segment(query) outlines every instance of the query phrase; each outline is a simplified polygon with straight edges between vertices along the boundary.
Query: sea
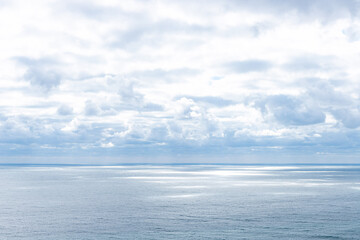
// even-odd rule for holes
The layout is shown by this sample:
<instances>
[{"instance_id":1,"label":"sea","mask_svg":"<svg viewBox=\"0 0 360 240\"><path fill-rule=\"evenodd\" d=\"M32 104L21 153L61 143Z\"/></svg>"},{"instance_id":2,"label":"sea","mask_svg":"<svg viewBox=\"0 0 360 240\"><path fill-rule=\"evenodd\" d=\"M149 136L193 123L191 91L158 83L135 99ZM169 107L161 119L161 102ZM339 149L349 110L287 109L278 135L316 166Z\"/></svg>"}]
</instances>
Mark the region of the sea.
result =
<instances>
[{"instance_id":1,"label":"sea","mask_svg":"<svg viewBox=\"0 0 360 240\"><path fill-rule=\"evenodd\" d=\"M173 164L166 165L140 164L128 164L109 166L79 165L11 165L0 165L0 239L42 240L63 239L77 240L106 239L259 239L263 240L280 239L360 239L360 165L279 165Z\"/></svg>"}]
</instances>

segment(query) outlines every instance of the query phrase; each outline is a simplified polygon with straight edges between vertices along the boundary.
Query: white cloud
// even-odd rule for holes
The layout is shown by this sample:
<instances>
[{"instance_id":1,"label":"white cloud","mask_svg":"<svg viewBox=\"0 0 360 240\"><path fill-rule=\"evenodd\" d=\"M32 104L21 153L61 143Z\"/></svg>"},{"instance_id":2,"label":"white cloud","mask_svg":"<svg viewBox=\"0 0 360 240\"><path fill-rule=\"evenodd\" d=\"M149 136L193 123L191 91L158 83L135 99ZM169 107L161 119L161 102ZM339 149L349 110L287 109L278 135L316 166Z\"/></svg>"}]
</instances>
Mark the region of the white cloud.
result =
<instances>
[{"instance_id":1,"label":"white cloud","mask_svg":"<svg viewBox=\"0 0 360 240\"><path fill-rule=\"evenodd\" d=\"M77 130L80 124L80 121L76 118L75 118L72 120L62 128L61 129L62 131L67 132L72 132Z\"/></svg>"},{"instance_id":2,"label":"white cloud","mask_svg":"<svg viewBox=\"0 0 360 240\"><path fill-rule=\"evenodd\" d=\"M111 142L107 142L109 143L102 143L101 146L103 148L110 148L114 147L114 144Z\"/></svg>"},{"instance_id":3,"label":"white cloud","mask_svg":"<svg viewBox=\"0 0 360 240\"><path fill-rule=\"evenodd\" d=\"M338 144L343 149L357 147L360 127L359 99L360 57L354 49L359 49L359 2L354 0L272 1L144 1L24 1L18 0L3 4L0 10L0 21L7 24L0 26L0 96L0 129L3 152L17 148L37 149L44 145L48 149L107 149L115 155L120 151L136 151L147 146L155 146L169 152L188 147L194 152L221 145L225 149L258 146L280 146L280 151L290 146L320 146L324 148Z\"/></svg>"}]
</instances>

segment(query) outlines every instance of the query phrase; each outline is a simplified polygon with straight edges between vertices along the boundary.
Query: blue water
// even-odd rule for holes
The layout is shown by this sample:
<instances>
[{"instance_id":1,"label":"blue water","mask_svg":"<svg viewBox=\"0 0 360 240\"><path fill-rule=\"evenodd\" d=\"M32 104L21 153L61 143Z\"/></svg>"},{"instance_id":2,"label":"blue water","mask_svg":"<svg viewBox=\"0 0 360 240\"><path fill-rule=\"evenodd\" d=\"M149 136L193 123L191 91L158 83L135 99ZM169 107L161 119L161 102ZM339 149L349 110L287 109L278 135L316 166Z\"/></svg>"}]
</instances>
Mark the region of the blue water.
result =
<instances>
[{"instance_id":1,"label":"blue water","mask_svg":"<svg viewBox=\"0 0 360 240\"><path fill-rule=\"evenodd\" d=\"M312 166L308 165L286 166L240 165L145 165L101 166L9 166L1 165L0 170L0 239L263 239L360 239L360 165L352 165Z\"/></svg>"}]
</instances>

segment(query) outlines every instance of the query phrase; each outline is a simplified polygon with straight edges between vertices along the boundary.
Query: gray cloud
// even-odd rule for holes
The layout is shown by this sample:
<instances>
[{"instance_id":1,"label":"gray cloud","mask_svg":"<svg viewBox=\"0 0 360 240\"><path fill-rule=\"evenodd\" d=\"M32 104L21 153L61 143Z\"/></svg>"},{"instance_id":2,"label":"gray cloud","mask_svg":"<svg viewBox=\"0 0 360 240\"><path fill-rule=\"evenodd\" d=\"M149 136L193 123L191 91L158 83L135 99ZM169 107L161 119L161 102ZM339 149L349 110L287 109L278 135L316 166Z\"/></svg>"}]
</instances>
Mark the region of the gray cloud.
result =
<instances>
[{"instance_id":1,"label":"gray cloud","mask_svg":"<svg viewBox=\"0 0 360 240\"><path fill-rule=\"evenodd\" d=\"M343 32L347 37L350 42L355 42L360 40L360 26L358 25L353 25L348 28L344 29Z\"/></svg>"},{"instance_id":2,"label":"gray cloud","mask_svg":"<svg viewBox=\"0 0 360 240\"><path fill-rule=\"evenodd\" d=\"M307 79L301 79L299 82L304 85L306 91L306 95L302 98L307 98L307 100L317 104L316 105L322 110L332 114L335 118L337 120L342 123L344 127L349 128L357 128L360 124L360 115L358 101L356 98L350 96L345 92L340 90L348 86L342 81L328 80L313 78Z\"/></svg>"},{"instance_id":3,"label":"gray cloud","mask_svg":"<svg viewBox=\"0 0 360 240\"><path fill-rule=\"evenodd\" d=\"M350 129L356 128L360 126L360 112L358 109L354 109L345 108L341 109L337 109L332 111L333 115L337 118L336 119L340 120L343 125L348 128L352 128Z\"/></svg>"},{"instance_id":4,"label":"gray cloud","mask_svg":"<svg viewBox=\"0 0 360 240\"><path fill-rule=\"evenodd\" d=\"M358 0L304 0L300 1L296 0L290 0L286 1L278 0L257 0L253 1L239 0L232 0L224 2L230 7L247 8L252 11L264 12L283 15L292 12L297 14L304 18L304 20L315 19L319 19L326 22L331 21L338 18L351 15L352 16L358 16L359 4Z\"/></svg>"},{"instance_id":5,"label":"gray cloud","mask_svg":"<svg viewBox=\"0 0 360 240\"><path fill-rule=\"evenodd\" d=\"M107 6L100 4L98 4L92 1L83 1L61 1L55 4L56 9L60 9L64 11L73 13L89 19L100 21L107 21L117 19L117 20L126 19L132 19L136 20L137 19L142 18L143 14L138 13L134 12L130 12L126 11L119 7L115 6Z\"/></svg>"},{"instance_id":6,"label":"gray cloud","mask_svg":"<svg viewBox=\"0 0 360 240\"><path fill-rule=\"evenodd\" d=\"M135 50L142 46L146 45L157 46L161 45L165 39L166 35L176 36L173 34L182 34L191 35L192 39L196 36L200 36L205 33L214 31L212 27L184 23L179 21L169 20L171 19L152 22L149 18L143 21L133 25L130 29L122 31L113 32L109 38L110 39L109 43L109 47L114 48L120 48L132 50Z\"/></svg>"},{"instance_id":7,"label":"gray cloud","mask_svg":"<svg viewBox=\"0 0 360 240\"><path fill-rule=\"evenodd\" d=\"M60 115L64 115L64 116L68 115L72 115L73 113L73 108L67 105L64 104L62 105L57 109L57 113Z\"/></svg>"},{"instance_id":8,"label":"gray cloud","mask_svg":"<svg viewBox=\"0 0 360 240\"><path fill-rule=\"evenodd\" d=\"M194 100L196 102L205 104L218 107L222 107L231 105L235 104L235 102L231 100L226 99L221 97L209 96L194 96L185 95L181 96L177 96L174 100L178 100L184 97L190 99Z\"/></svg>"},{"instance_id":9,"label":"gray cloud","mask_svg":"<svg viewBox=\"0 0 360 240\"><path fill-rule=\"evenodd\" d=\"M285 69L289 71L296 71L300 72L313 71L319 71L323 70L327 71L336 69L337 67L332 63L337 59L333 56L328 56L308 55L303 55L305 56L300 56L292 58L292 59L282 66Z\"/></svg>"},{"instance_id":10,"label":"gray cloud","mask_svg":"<svg viewBox=\"0 0 360 240\"><path fill-rule=\"evenodd\" d=\"M24 57L16 57L15 60L20 64L26 67L27 69L23 77L25 80L30 82L32 86L38 87L47 92L56 87L60 84L63 77L57 66L59 63L58 61L52 58L43 58L35 59Z\"/></svg>"},{"instance_id":11,"label":"gray cloud","mask_svg":"<svg viewBox=\"0 0 360 240\"><path fill-rule=\"evenodd\" d=\"M85 109L84 109L86 117L87 116L95 116L99 115L101 110L100 109L97 104L90 100L87 100L85 104Z\"/></svg>"},{"instance_id":12,"label":"gray cloud","mask_svg":"<svg viewBox=\"0 0 360 240\"><path fill-rule=\"evenodd\" d=\"M238 73L258 72L262 72L267 70L271 68L272 66L272 64L270 62L262 60L254 59L250 59L252 60L236 61L230 62L226 64L225 65L226 68L233 72Z\"/></svg>"},{"instance_id":13,"label":"gray cloud","mask_svg":"<svg viewBox=\"0 0 360 240\"><path fill-rule=\"evenodd\" d=\"M309 101L307 101L303 98L291 96L283 95L276 95L272 96L269 96L259 101L256 106L260 107L263 113L269 113L273 115L276 120L280 123L287 125L308 125L322 123L325 121L325 115L320 108L313 103Z\"/></svg>"},{"instance_id":14,"label":"gray cloud","mask_svg":"<svg viewBox=\"0 0 360 240\"><path fill-rule=\"evenodd\" d=\"M355 101L351 97L344 93L338 90L339 88L339 83L333 80L328 80L316 78L309 78L305 79L299 79L299 85L305 88L307 93L311 99L313 99L323 106L327 108L332 107L341 107L345 105L351 105ZM346 83L343 81L341 81L340 86L345 87Z\"/></svg>"},{"instance_id":15,"label":"gray cloud","mask_svg":"<svg viewBox=\"0 0 360 240\"><path fill-rule=\"evenodd\" d=\"M160 126L154 126L151 130L149 135L147 139L149 139L151 141L161 142L162 141L167 141L169 138L169 131L166 125L162 125Z\"/></svg>"},{"instance_id":16,"label":"gray cloud","mask_svg":"<svg viewBox=\"0 0 360 240\"><path fill-rule=\"evenodd\" d=\"M321 63L320 63L316 61L312 58L294 58L296 59L292 59L291 61L284 65L285 69L292 71L308 71L321 69L322 67Z\"/></svg>"},{"instance_id":17,"label":"gray cloud","mask_svg":"<svg viewBox=\"0 0 360 240\"><path fill-rule=\"evenodd\" d=\"M61 80L61 75L54 71L45 71L33 68L28 70L24 77L26 80L30 81L31 84L40 86L41 87L48 91L53 88L59 85Z\"/></svg>"},{"instance_id":18,"label":"gray cloud","mask_svg":"<svg viewBox=\"0 0 360 240\"><path fill-rule=\"evenodd\" d=\"M153 103L145 103L140 109L140 111L146 111L144 112L149 111L149 112L152 111L163 111L164 109L165 108L161 105Z\"/></svg>"},{"instance_id":19,"label":"gray cloud","mask_svg":"<svg viewBox=\"0 0 360 240\"><path fill-rule=\"evenodd\" d=\"M138 92L134 90L134 84L136 83L129 81L122 81L119 88L118 93L123 103L130 106L135 106L137 107L143 105L144 99L143 95Z\"/></svg>"}]
</instances>

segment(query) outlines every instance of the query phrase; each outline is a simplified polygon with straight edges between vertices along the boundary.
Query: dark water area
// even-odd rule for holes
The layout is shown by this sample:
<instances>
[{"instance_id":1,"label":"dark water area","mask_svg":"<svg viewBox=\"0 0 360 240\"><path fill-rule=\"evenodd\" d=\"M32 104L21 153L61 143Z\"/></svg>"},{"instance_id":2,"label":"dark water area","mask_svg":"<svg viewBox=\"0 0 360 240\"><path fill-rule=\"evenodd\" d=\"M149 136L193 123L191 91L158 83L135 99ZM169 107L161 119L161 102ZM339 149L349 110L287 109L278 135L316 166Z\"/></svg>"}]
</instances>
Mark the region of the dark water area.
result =
<instances>
[{"instance_id":1,"label":"dark water area","mask_svg":"<svg viewBox=\"0 0 360 240\"><path fill-rule=\"evenodd\" d=\"M31 165L0 165L0 239L360 239L360 165L354 165L216 165L130 165L108 166Z\"/></svg>"}]
</instances>

